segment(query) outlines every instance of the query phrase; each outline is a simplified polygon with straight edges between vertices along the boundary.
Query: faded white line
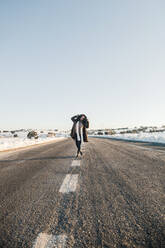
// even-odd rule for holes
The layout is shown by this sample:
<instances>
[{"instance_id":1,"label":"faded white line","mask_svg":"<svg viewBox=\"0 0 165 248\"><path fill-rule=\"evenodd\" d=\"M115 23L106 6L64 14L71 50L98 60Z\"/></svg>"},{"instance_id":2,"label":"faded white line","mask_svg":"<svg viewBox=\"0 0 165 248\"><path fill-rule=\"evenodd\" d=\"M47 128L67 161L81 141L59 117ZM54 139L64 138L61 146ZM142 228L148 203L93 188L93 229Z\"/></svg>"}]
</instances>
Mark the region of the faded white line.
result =
<instances>
[{"instance_id":1,"label":"faded white line","mask_svg":"<svg viewBox=\"0 0 165 248\"><path fill-rule=\"evenodd\" d=\"M64 193L74 192L76 189L78 181L78 174L75 174L71 175L73 174L70 174L66 175L66 176L60 188L59 192Z\"/></svg>"},{"instance_id":2,"label":"faded white line","mask_svg":"<svg viewBox=\"0 0 165 248\"><path fill-rule=\"evenodd\" d=\"M67 237L66 235L49 235L45 233L40 233L37 238L33 246L33 248L64 248L65 246L66 241Z\"/></svg>"},{"instance_id":3,"label":"faded white line","mask_svg":"<svg viewBox=\"0 0 165 248\"><path fill-rule=\"evenodd\" d=\"M17 164L21 164L26 162L26 160L21 160L17 162Z\"/></svg>"},{"instance_id":4,"label":"faded white line","mask_svg":"<svg viewBox=\"0 0 165 248\"><path fill-rule=\"evenodd\" d=\"M71 166L72 167L80 166L80 160L73 160Z\"/></svg>"}]
</instances>

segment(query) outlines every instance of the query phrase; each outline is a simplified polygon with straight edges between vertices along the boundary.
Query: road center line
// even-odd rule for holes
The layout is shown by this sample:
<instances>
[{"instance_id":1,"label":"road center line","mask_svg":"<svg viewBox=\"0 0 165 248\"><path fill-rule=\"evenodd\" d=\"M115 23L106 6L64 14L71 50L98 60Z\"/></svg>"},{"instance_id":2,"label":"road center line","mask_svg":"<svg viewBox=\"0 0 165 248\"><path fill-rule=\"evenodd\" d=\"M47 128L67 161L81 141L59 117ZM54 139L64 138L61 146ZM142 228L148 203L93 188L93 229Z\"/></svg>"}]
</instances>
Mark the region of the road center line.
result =
<instances>
[{"instance_id":1,"label":"road center line","mask_svg":"<svg viewBox=\"0 0 165 248\"><path fill-rule=\"evenodd\" d=\"M71 166L71 167L80 166L80 160L73 160Z\"/></svg>"},{"instance_id":2,"label":"road center line","mask_svg":"<svg viewBox=\"0 0 165 248\"><path fill-rule=\"evenodd\" d=\"M76 189L78 182L78 174L75 174L71 175L73 174L70 174L66 175L66 176L60 188L59 192L64 193L74 192Z\"/></svg>"},{"instance_id":3,"label":"road center line","mask_svg":"<svg viewBox=\"0 0 165 248\"><path fill-rule=\"evenodd\" d=\"M64 248L65 246L66 241L67 237L66 235L49 235L45 233L40 233L37 238L33 246L33 248Z\"/></svg>"}]
</instances>

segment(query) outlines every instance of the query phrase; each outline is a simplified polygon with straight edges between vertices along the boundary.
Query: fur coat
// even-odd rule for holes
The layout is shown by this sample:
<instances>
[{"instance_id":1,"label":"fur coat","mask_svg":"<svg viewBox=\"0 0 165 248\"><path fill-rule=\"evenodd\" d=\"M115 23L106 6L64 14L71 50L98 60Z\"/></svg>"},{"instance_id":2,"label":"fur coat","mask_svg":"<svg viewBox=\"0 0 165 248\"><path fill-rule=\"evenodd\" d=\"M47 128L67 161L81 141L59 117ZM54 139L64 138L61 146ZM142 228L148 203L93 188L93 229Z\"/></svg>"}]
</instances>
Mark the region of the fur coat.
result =
<instances>
[{"instance_id":1,"label":"fur coat","mask_svg":"<svg viewBox=\"0 0 165 248\"><path fill-rule=\"evenodd\" d=\"M75 116L74 116L70 119L73 121L73 125L71 130L71 134L70 134L73 139L77 138L76 137L76 125L77 121L79 121L82 115L77 115ZM83 140L84 142L88 142L87 130L85 129L89 127L89 122L86 117L84 122L82 122L83 126Z\"/></svg>"}]
</instances>

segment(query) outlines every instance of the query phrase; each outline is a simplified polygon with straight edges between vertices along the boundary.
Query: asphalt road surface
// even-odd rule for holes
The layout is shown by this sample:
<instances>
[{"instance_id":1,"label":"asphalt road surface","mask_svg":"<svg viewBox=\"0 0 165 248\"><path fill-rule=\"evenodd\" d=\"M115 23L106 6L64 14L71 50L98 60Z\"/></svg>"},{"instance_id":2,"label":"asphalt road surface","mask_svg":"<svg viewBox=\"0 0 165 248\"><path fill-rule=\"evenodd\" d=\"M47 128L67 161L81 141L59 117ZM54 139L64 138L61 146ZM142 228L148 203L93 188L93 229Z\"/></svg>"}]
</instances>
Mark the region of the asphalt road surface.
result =
<instances>
[{"instance_id":1,"label":"asphalt road surface","mask_svg":"<svg viewBox=\"0 0 165 248\"><path fill-rule=\"evenodd\" d=\"M105 139L90 138L88 143L85 144L83 156L79 159L75 159L76 150L73 141L69 138L67 140L31 148L11 153L4 155L0 155L0 248L62 248L66 247L81 248L113 247L112 248L124 247L139 247L165 247L165 149L146 145Z\"/></svg>"}]
</instances>

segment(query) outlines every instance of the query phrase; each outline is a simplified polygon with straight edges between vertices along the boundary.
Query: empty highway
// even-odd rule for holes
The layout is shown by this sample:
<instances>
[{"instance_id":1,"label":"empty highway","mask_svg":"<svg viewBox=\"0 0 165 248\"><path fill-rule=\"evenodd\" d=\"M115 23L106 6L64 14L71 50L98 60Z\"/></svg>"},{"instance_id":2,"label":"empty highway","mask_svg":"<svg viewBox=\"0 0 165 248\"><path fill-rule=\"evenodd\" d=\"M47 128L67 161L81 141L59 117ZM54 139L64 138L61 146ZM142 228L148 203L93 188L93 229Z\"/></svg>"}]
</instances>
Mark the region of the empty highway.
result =
<instances>
[{"instance_id":1,"label":"empty highway","mask_svg":"<svg viewBox=\"0 0 165 248\"><path fill-rule=\"evenodd\" d=\"M78 159L75 158L76 150L75 145L71 138L62 141L43 145L2 154L0 156L0 248L72 248L95 248L100 247L109 248L160 247L165 247L165 148L127 142L96 138L90 138L83 148L83 156Z\"/></svg>"}]
</instances>

